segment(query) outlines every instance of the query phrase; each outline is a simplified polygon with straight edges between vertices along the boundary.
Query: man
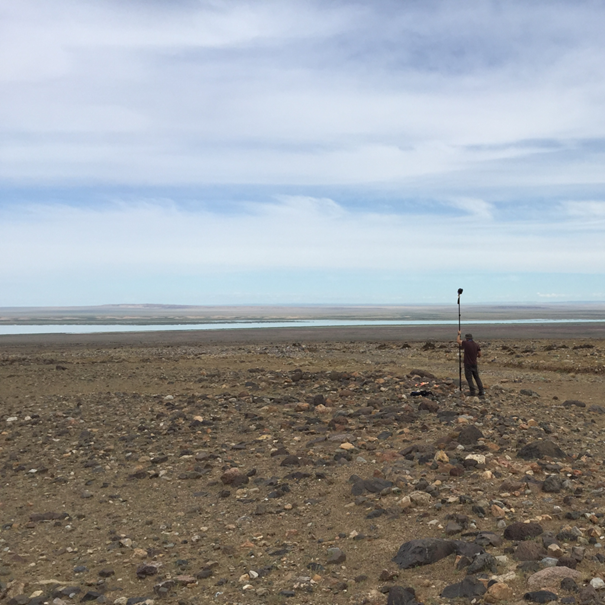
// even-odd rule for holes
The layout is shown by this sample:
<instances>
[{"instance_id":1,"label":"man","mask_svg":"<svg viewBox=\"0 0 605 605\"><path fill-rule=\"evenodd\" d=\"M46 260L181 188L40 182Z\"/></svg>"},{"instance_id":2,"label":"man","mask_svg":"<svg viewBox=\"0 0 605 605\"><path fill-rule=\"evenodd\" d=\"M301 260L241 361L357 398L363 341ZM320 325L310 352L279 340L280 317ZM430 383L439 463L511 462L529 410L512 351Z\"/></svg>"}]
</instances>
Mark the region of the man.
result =
<instances>
[{"instance_id":1,"label":"man","mask_svg":"<svg viewBox=\"0 0 605 605\"><path fill-rule=\"evenodd\" d=\"M457 342L464 352L464 365L465 377L469 385L471 397L475 395L475 387L473 381L473 377L478 389L478 393L480 397L484 397L484 388L478 373L477 360L481 355L481 350L479 345L473 341L472 334L465 334L465 342L461 338L461 332L459 329L457 337Z\"/></svg>"}]
</instances>

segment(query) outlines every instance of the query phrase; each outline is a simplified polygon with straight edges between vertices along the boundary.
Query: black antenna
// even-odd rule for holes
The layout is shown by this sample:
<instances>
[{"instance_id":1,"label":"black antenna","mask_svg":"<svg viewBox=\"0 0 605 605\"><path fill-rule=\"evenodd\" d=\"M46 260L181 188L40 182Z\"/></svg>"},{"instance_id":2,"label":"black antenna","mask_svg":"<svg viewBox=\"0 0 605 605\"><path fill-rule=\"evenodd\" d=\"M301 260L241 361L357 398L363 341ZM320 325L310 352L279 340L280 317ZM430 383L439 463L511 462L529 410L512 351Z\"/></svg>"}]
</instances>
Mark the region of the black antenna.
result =
<instances>
[{"instance_id":1,"label":"black antenna","mask_svg":"<svg viewBox=\"0 0 605 605\"><path fill-rule=\"evenodd\" d=\"M461 322L460 301L460 297L463 292L463 288L458 288L458 297L457 301L458 307L458 323L459 333L461 330ZM461 347L459 344L459 389L462 393L462 366L461 351Z\"/></svg>"}]
</instances>

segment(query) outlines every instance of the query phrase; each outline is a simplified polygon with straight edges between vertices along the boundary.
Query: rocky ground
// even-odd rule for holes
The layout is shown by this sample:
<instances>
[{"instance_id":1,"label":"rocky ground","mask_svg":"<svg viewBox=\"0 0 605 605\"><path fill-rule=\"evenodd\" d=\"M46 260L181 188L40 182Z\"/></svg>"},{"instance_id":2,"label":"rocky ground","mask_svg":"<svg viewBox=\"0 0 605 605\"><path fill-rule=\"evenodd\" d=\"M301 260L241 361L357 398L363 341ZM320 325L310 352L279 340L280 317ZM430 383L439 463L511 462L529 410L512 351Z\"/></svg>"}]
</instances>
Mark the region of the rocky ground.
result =
<instances>
[{"instance_id":1,"label":"rocky ground","mask_svg":"<svg viewBox=\"0 0 605 605\"><path fill-rule=\"evenodd\" d=\"M482 374L488 395L483 399L461 396L456 386L458 348L451 342L258 343L91 347L14 345L0 350L0 603L94 603L352 603L385 604L444 603L456 598L477 603L557 600L580 605L600 602L605 594L605 478L602 472L605 459L605 340L494 341L483 343Z\"/></svg>"}]
</instances>

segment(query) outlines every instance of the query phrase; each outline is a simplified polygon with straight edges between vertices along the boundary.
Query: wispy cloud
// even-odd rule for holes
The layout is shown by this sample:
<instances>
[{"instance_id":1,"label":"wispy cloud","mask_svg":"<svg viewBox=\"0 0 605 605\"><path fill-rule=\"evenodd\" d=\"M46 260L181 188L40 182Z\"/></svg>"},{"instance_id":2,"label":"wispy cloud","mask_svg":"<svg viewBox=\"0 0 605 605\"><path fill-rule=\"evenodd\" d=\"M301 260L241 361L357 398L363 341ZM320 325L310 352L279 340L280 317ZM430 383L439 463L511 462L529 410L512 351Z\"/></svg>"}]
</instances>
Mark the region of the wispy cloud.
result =
<instances>
[{"instance_id":1,"label":"wispy cloud","mask_svg":"<svg viewBox=\"0 0 605 605\"><path fill-rule=\"evenodd\" d=\"M584 218L605 219L605 201L569 201L561 203L563 207L570 216Z\"/></svg>"},{"instance_id":2,"label":"wispy cloud","mask_svg":"<svg viewBox=\"0 0 605 605\"><path fill-rule=\"evenodd\" d=\"M538 292L537 295L538 297L542 298L557 299L555 298L563 299L568 298L568 294L548 293L542 293Z\"/></svg>"},{"instance_id":3,"label":"wispy cloud","mask_svg":"<svg viewBox=\"0 0 605 605\"><path fill-rule=\"evenodd\" d=\"M605 264L605 194L604 43L605 6L594 2L492 2L429 0L425 2L295 0L134 2L58 0L48 3L0 1L0 252L12 261L1 265L0 275L34 284L36 276L109 271L126 279L128 273L175 275L261 270L310 271L444 271L457 275L485 271L511 281L519 271L602 275ZM544 293L557 291L550 284L539 286Z\"/></svg>"},{"instance_id":4,"label":"wispy cloud","mask_svg":"<svg viewBox=\"0 0 605 605\"><path fill-rule=\"evenodd\" d=\"M599 271L604 259L599 233L585 233L581 245L575 243L575 235L551 235L518 230L515 225L496 225L489 214L477 213L458 217L426 215L379 214L367 210L349 211L330 199L286 196L273 202L249 205L246 211L227 214L206 209L186 210L171 202L118 203L101 209L49 206L22 208L16 216L5 211L0 222L0 253L13 261L2 265L0 274L64 272L92 267L113 267L117 270L165 270L203 272L209 270L246 268L347 269L354 267L373 270L422 268L427 271L450 270L471 265L478 270L565 272L581 268L585 271Z\"/></svg>"},{"instance_id":5,"label":"wispy cloud","mask_svg":"<svg viewBox=\"0 0 605 605\"><path fill-rule=\"evenodd\" d=\"M466 198L456 198L458 199L453 199L448 202L449 205L465 212L472 216L482 219L489 219L493 218L494 205L492 204L480 199Z\"/></svg>"}]
</instances>

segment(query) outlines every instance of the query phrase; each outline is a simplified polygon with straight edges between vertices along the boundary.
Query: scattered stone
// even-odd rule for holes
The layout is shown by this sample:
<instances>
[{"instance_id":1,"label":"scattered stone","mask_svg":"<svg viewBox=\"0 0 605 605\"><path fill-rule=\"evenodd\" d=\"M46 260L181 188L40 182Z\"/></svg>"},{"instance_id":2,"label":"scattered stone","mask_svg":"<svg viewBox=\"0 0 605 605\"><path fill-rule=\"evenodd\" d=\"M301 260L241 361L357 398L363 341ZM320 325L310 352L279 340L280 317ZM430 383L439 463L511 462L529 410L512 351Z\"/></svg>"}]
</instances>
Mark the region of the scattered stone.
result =
<instances>
[{"instance_id":1,"label":"scattered stone","mask_svg":"<svg viewBox=\"0 0 605 605\"><path fill-rule=\"evenodd\" d=\"M413 588L406 588L399 586L392 586L388 593L387 605L421 605L416 600L415 592Z\"/></svg>"},{"instance_id":2,"label":"scattered stone","mask_svg":"<svg viewBox=\"0 0 605 605\"><path fill-rule=\"evenodd\" d=\"M558 600L558 595L552 592L544 590L534 591L525 593L523 597L526 601L537 603L546 603Z\"/></svg>"},{"instance_id":3,"label":"scattered stone","mask_svg":"<svg viewBox=\"0 0 605 605\"><path fill-rule=\"evenodd\" d=\"M542 441L538 441L525 445L522 449L517 452L517 457L527 460L535 459L554 458L560 459L568 456L553 441L547 440Z\"/></svg>"},{"instance_id":4,"label":"scattered stone","mask_svg":"<svg viewBox=\"0 0 605 605\"><path fill-rule=\"evenodd\" d=\"M565 400L562 405L567 408L574 406L575 407L582 408L586 408L586 403L583 402L578 400L572 399L568 400Z\"/></svg>"},{"instance_id":5,"label":"scattered stone","mask_svg":"<svg viewBox=\"0 0 605 605\"><path fill-rule=\"evenodd\" d=\"M579 571L564 567L549 567L536 572L527 579L528 588L537 590L550 588L554 589L558 588L562 579L568 577L578 581L582 576L582 575Z\"/></svg>"},{"instance_id":6,"label":"scattered stone","mask_svg":"<svg viewBox=\"0 0 605 605\"><path fill-rule=\"evenodd\" d=\"M515 522L504 529L504 538L513 541L521 541L538 536L544 532L542 526L534 522L527 523L519 522Z\"/></svg>"},{"instance_id":7,"label":"scattered stone","mask_svg":"<svg viewBox=\"0 0 605 605\"><path fill-rule=\"evenodd\" d=\"M458 583L447 586L441 593L440 597L451 599L463 598L468 599L473 599L481 596L486 593L486 587L481 581L474 577L468 577Z\"/></svg>"},{"instance_id":8,"label":"scattered stone","mask_svg":"<svg viewBox=\"0 0 605 605\"><path fill-rule=\"evenodd\" d=\"M326 564L340 564L346 561L346 554L339 548L335 547L327 549L327 555Z\"/></svg>"},{"instance_id":9,"label":"scattered stone","mask_svg":"<svg viewBox=\"0 0 605 605\"><path fill-rule=\"evenodd\" d=\"M395 556L392 560L402 569L407 569L412 567L432 564L452 554L456 551L456 546L454 542L435 538L421 538L404 543L400 548Z\"/></svg>"},{"instance_id":10,"label":"scattered stone","mask_svg":"<svg viewBox=\"0 0 605 605\"><path fill-rule=\"evenodd\" d=\"M473 425L466 425L460 432L456 440L459 443L463 445L475 445L479 439L485 438L480 429Z\"/></svg>"},{"instance_id":11,"label":"scattered stone","mask_svg":"<svg viewBox=\"0 0 605 605\"><path fill-rule=\"evenodd\" d=\"M531 541L520 542L515 551L515 558L520 561L537 561L542 559L546 556L546 552L542 545Z\"/></svg>"},{"instance_id":12,"label":"scattered stone","mask_svg":"<svg viewBox=\"0 0 605 605\"><path fill-rule=\"evenodd\" d=\"M563 486L563 480L560 476L556 475L549 475L544 481L542 487L542 491L549 493L558 493L562 490Z\"/></svg>"},{"instance_id":13,"label":"scattered stone","mask_svg":"<svg viewBox=\"0 0 605 605\"><path fill-rule=\"evenodd\" d=\"M497 582L490 585L488 589L484 596L484 600L489 603L495 603L503 601L507 601L512 600L514 594L512 588L507 584L503 582Z\"/></svg>"}]
</instances>

